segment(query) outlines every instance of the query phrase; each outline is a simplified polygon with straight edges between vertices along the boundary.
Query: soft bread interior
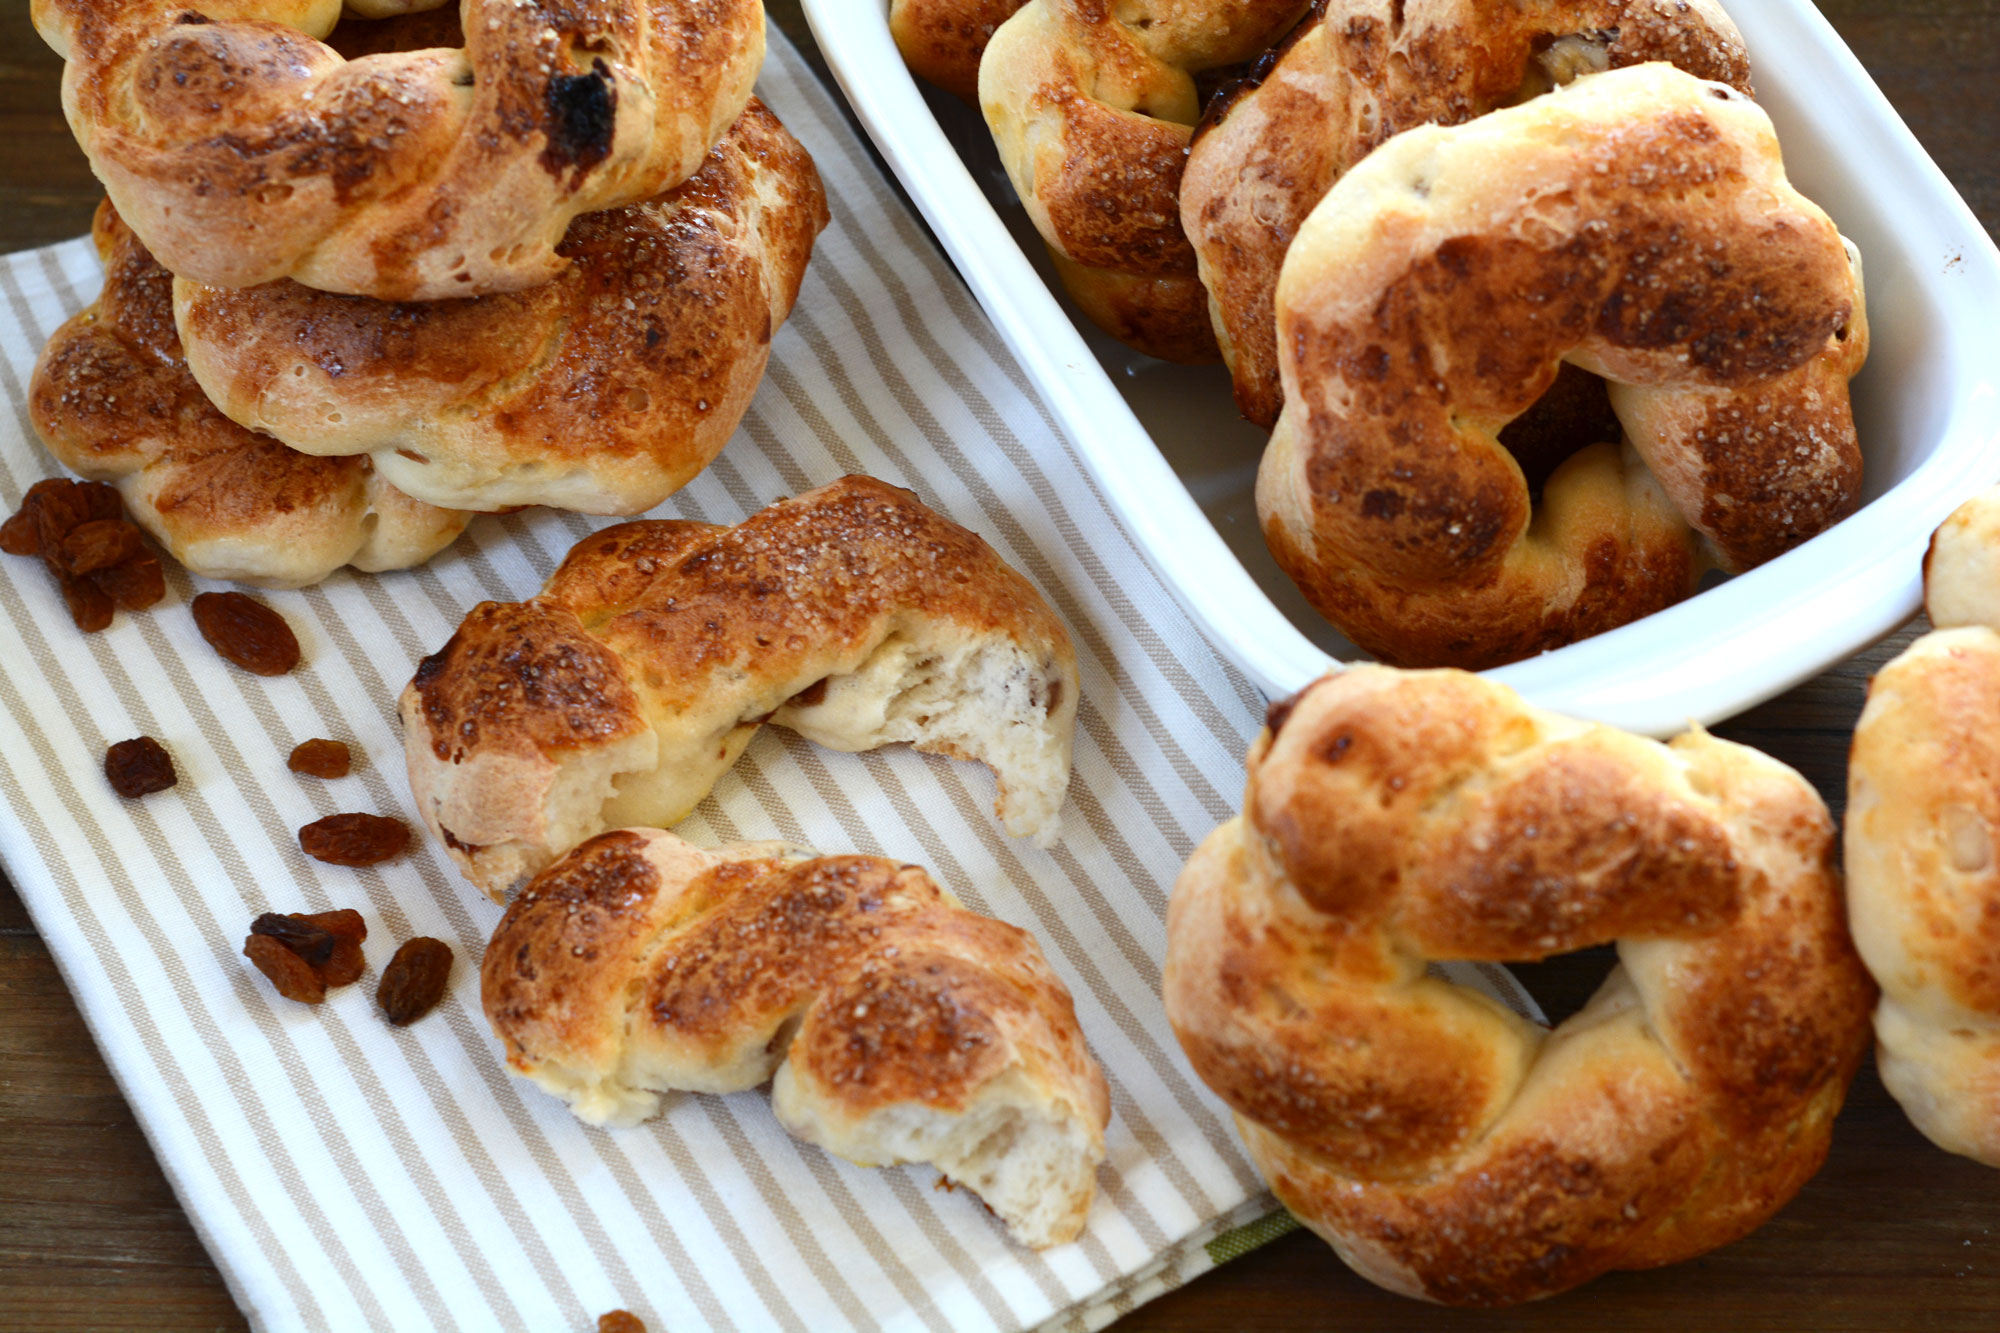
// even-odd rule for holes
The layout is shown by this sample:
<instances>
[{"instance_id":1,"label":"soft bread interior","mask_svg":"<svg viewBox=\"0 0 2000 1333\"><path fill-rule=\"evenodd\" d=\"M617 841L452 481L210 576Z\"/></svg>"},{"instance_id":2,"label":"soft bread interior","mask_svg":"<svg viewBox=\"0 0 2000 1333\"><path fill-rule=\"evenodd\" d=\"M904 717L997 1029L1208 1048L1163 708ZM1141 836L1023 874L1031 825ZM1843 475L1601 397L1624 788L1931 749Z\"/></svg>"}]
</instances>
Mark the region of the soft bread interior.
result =
<instances>
[{"instance_id":1,"label":"soft bread interior","mask_svg":"<svg viewBox=\"0 0 2000 1333\"><path fill-rule=\"evenodd\" d=\"M904 742L921 750L982 762L994 771L998 785L998 813L1010 834L1032 838L1038 846L1051 846L1058 831L1058 810L1068 783L1070 763L1067 716L1075 701L1064 698L1061 675L1009 641L973 638L928 643L896 635L887 640L852 674L828 678L817 702L806 703L797 697L773 714L771 720L829 748L853 752Z\"/></svg>"},{"instance_id":2,"label":"soft bread interior","mask_svg":"<svg viewBox=\"0 0 2000 1333\"><path fill-rule=\"evenodd\" d=\"M1024 1244L1039 1249L1073 1240L1080 1231L1093 1192L1098 1150L1079 1110L1037 1092L1018 1068L987 1084L964 1111L950 1112L917 1103L895 1103L850 1123L824 1111L809 1082L788 1063L778 1069L773 1086L773 1110L789 1132L865 1167L926 1163L936 1167L947 1181L970 1188Z\"/></svg>"},{"instance_id":3,"label":"soft bread interior","mask_svg":"<svg viewBox=\"0 0 2000 1333\"><path fill-rule=\"evenodd\" d=\"M1058 812L1069 781L1071 722L1074 705L1054 664L1041 662L1011 641L955 634L927 636L891 635L852 671L832 674L790 696L774 710L760 700L755 713L700 736L688 737L683 716L660 717L657 761L642 770L619 772L590 834L606 827L672 827L688 815L736 760L764 721L787 727L828 748L857 753L896 743L987 765L997 777L998 813L1009 833L1051 846L1059 830Z\"/></svg>"}]
</instances>

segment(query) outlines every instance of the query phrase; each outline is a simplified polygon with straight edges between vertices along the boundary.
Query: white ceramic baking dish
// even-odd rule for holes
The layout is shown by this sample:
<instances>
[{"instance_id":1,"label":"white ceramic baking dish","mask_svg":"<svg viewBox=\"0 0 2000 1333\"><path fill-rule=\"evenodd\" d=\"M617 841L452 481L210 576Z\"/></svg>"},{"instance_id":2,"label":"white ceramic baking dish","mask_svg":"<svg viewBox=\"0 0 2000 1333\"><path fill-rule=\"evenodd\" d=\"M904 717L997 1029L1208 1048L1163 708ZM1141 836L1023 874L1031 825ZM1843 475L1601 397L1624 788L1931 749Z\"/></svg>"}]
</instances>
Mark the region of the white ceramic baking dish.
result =
<instances>
[{"instance_id":1,"label":"white ceramic baking dish","mask_svg":"<svg viewBox=\"0 0 2000 1333\"><path fill-rule=\"evenodd\" d=\"M1864 253L1873 352L1853 391L1868 475L1864 507L1848 520L1779 559L1628 627L1489 673L1545 706L1657 735L1729 716L1786 689L1899 625L1919 605L1921 556L1932 528L1968 493L2000 477L2000 253L1851 53L1808 0L1738 0L1729 6L1749 45L1759 100L1776 122L1792 181L1827 210ZM1238 419L1222 368L1187 369L1147 359L1103 336L1060 297L1043 248L1014 197L977 112L910 77L888 33L883 0L803 0L815 37L855 111L1154 566L1213 642L1269 694L1288 693L1357 651L1311 610L1264 550L1251 492L1264 434Z\"/></svg>"}]
</instances>

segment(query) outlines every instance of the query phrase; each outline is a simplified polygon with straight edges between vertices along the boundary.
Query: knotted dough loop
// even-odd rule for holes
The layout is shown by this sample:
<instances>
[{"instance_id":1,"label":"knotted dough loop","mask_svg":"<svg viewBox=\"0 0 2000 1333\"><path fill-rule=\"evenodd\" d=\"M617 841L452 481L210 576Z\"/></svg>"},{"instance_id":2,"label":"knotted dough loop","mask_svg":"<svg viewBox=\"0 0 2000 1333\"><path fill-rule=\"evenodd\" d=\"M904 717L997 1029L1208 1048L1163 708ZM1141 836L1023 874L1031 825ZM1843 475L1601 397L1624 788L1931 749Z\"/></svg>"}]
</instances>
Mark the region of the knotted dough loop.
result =
<instances>
[{"instance_id":1,"label":"knotted dough loop","mask_svg":"<svg viewBox=\"0 0 2000 1333\"><path fill-rule=\"evenodd\" d=\"M1103 330L1148 354L1179 362L1213 361L1218 354L1193 251L1181 229L1178 193L1189 137L1201 109L1195 76L1255 57L1291 26L1306 0L1136 0L1114 5L1098 0L1032 0L993 34L979 67L979 99L1006 172L1045 242L1072 298Z\"/></svg>"},{"instance_id":2,"label":"knotted dough loop","mask_svg":"<svg viewBox=\"0 0 2000 1333\"><path fill-rule=\"evenodd\" d=\"M465 46L342 58L322 42L340 12L335 0L34 0L36 27L67 60L63 103L72 129L120 212L164 265L182 278L241 287L289 276L312 287L389 299L433 299L521 289L552 280L565 266L555 250L574 216L643 200L687 178L744 106L763 55L763 14L756 0L462 0ZM390 1L378 12L436 7L424 0Z\"/></svg>"},{"instance_id":3,"label":"knotted dough loop","mask_svg":"<svg viewBox=\"0 0 2000 1333\"><path fill-rule=\"evenodd\" d=\"M2000 834L2000 492L1989 491L1962 505L1935 534L1926 567L1926 603L1936 630L1923 636L1873 677L1852 745L1845 833L1849 908L1856 945L1883 992L1874 1016L1878 1072L1918 1128L1942 1148L2000 1168L2000 862L1994 853Z\"/></svg>"},{"instance_id":4,"label":"knotted dough loop","mask_svg":"<svg viewBox=\"0 0 2000 1333\"><path fill-rule=\"evenodd\" d=\"M891 0L889 18L891 33L910 71L969 103L978 103L978 71L985 48L997 28L1022 7L1024 0Z\"/></svg>"},{"instance_id":5,"label":"knotted dough loop","mask_svg":"<svg viewBox=\"0 0 2000 1333\"><path fill-rule=\"evenodd\" d=\"M1417 127L1383 145L1332 187L1292 244L1276 294L1285 406L1257 479L1259 517L1274 557L1317 607L1363 648L1400 665L1495 666L1623 624L1688 595L1699 565L1690 525L1727 570L1747 569L1801 543L1854 509L1863 467L1847 393L1868 346L1858 261L1824 213L1788 186L1769 118L1740 93L1657 64L1610 71L1455 128ZM1592 445L1556 469L1535 506L1520 467L1497 436L1543 394L1565 360L1605 379L1629 449Z\"/></svg>"},{"instance_id":6,"label":"knotted dough loop","mask_svg":"<svg viewBox=\"0 0 2000 1333\"><path fill-rule=\"evenodd\" d=\"M1026 931L965 909L920 868L870 856L820 856L772 844L742 844L706 852L656 829L601 833L538 875L519 895L496 930L481 966L483 1008L512 1065L594 1124L634 1124L659 1112L662 1092L729 1093L771 1081L775 1114L791 1133L864 1166L926 1161L978 1194L1020 1242L1037 1249L1075 1239L1090 1209L1109 1111L1107 1083L1084 1043L1069 992Z\"/></svg>"},{"instance_id":7,"label":"knotted dough loop","mask_svg":"<svg viewBox=\"0 0 2000 1333\"><path fill-rule=\"evenodd\" d=\"M27 403L35 430L54 458L87 479L115 483L131 513L175 559L195 574L274 587L295 587L318 582L346 564L369 571L403 568L426 560L461 534L472 514L425 504L396 489L364 458L315 458L231 422L213 407L187 368L172 316L172 275L157 264L107 201L98 208L92 233L106 272L99 299L59 327L36 362Z\"/></svg>"},{"instance_id":8,"label":"knotted dough loop","mask_svg":"<svg viewBox=\"0 0 2000 1333\"><path fill-rule=\"evenodd\" d=\"M532 504L623 515L649 510L698 474L726 445L760 384L775 331L792 310L816 237L828 219L824 191L809 154L754 97L694 176L651 200L577 218L558 251L569 265L554 281L533 289L459 301L390 303L324 292L288 281L239 290L178 281L174 299L189 364L214 403L236 421L313 455L362 455L402 490L436 503L485 510Z\"/></svg>"},{"instance_id":9,"label":"knotted dough loop","mask_svg":"<svg viewBox=\"0 0 2000 1333\"><path fill-rule=\"evenodd\" d=\"M1199 847L1172 894L1164 991L1169 1016L1196 1070L1234 1109L1252 1155L1281 1199L1363 1276L1394 1291L1445 1303L1493 1306L1549 1296L1606 1271L1679 1261L1747 1234L1788 1201L1824 1160L1834 1117L1864 1050L1872 989L1844 929L1830 815L1809 785L1774 759L1695 731L1666 745L1526 707L1507 689L1470 675L1361 666L1321 681L1273 712L1249 756L1244 812ZM1529 960L1615 941L1621 961L1586 1008L1549 1033L1478 994L1426 974L1431 960Z\"/></svg>"},{"instance_id":10,"label":"knotted dough loop","mask_svg":"<svg viewBox=\"0 0 2000 1333\"><path fill-rule=\"evenodd\" d=\"M1746 49L1732 21L1711 0L1321 0L1311 15L1247 77L1210 101L1193 139L1180 192L1183 226L1198 256L1219 340L1244 416L1269 428L1283 403L1273 303L1284 256L1310 211L1337 179L1382 143L1417 124L1459 124L1592 72L1663 60L1694 75L1751 91Z\"/></svg>"},{"instance_id":11,"label":"knotted dough loop","mask_svg":"<svg viewBox=\"0 0 2000 1333\"><path fill-rule=\"evenodd\" d=\"M539 596L522 603L480 603L441 650L422 661L400 704L416 809L470 879L497 898L578 843L609 826L668 826L685 817L733 763L762 724L771 721L837 750L860 751L895 743L988 764L999 781L997 812L1011 833L1053 842L1068 778L1078 692L1075 656L1066 630L1039 593L977 536L924 506L911 492L853 475L756 513L732 529L677 520L613 525L576 545Z\"/></svg>"}]
</instances>

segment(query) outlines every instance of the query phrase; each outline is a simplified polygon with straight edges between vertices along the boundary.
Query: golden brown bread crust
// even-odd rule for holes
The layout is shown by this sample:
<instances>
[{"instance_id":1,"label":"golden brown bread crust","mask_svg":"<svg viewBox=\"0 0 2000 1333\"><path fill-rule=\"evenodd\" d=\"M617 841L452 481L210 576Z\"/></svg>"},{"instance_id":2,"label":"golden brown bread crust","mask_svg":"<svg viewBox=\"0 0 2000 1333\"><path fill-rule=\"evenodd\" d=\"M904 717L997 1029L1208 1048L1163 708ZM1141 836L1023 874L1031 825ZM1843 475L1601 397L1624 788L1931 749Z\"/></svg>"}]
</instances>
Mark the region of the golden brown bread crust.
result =
<instances>
[{"instance_id":1,"label":"golden brown bread crust","mask_svg":"<svg viewBox=\"0 0 2000 1333\"><path fill-rule=\"evenodd\" d=\"M1182 219L1211 299L1216 331L1245 418L1270 428L1283 402L1273 303L1284 256L1307 215L1340 176L1392 136L1420 124L1460 124L1587 71L1666 60L1696 76L1751 91L1749 64L1740 33L1712 0L1318 0L1308 18L1247 78L1209 103L1192 143L1180 192Z\"/></svg>"},{"instance_id":2,"label":"golden brown bread crust","mask_svg":"<svg viewBox=\"0 0 2000 1333\"><path fill-rule=\"evenodd\" d=\"M824 191L808 153L754 98L693 177L651 201L577 218L559 250L569 265L551 284L466 301L389 303L323 292L288 281L241 290L177 282L176 306L191 366L214 401L235 420L313 454L369 456L384 475L412 495L465 508L492 509L539 503L598 513L631 514L649 509L697 475L728 441L760 383L774 333L793 307L815 239L828 220Z\"/></svg>"},{"instance_id":3,"label":"golden brown bread crust","mask_svg":"<svg viewBox=\"0 0 2000 1333\"><path fill-rule=\"evenodd\" d=\"M1883 991L1875 1019L1878 1070L1917 1127L1941 1147L2000 1168L2000 860L1995 851L2000 827L2000 618L1994 614L2000 599L2000 492L1988 491L1961 505L1935 535L1926 571L1926 600L1938 629L1921 637L1874 677L1852 742L1845 835L1849 907L1857 946Z\"/></svg>"},{"instance_id":4,"label":"golden brown bread crust","mask_svg":"<svg viewBox=\"0 0 2000 1333\"><path fill-rule=\"evenodd\" d=\"M978 70L985 47L995 30L1024 4L1026 0L891 0L889 19L891 34L911 72L974 105L978 100Z\"/></svg>"},{"instance_id":5,"label":"golden brown bread crust","mask_svg":"<svg viewBox=\"0 0 2000 1333\"><path fill-rule=\"evenodd\" d=\"M1099 0L1032 0L994 33L979 67L979 100L1011 181L1056 260L1065 287L1088 316L1113 336L1151 355L1178 362L1212 361L1218 356L1192 249L1181 229L1177 197L1190 134L1200 110L1195 76L1254 57L1295 22L1306 0L1154 0L1111 7Z\"/></svg>"},{"instance_id":6,"label":"golden brown bread crust","mask_svg":"<svg viewBox=\"0 0 2000 1333\"><path fill-rule=\"evenodd\" d=\"M1165 993L1169 1016L1197 1072L1236 1110L1250 1150L1281 1199L1367 1278L1401 1293L1452 1304L1501 1305L1553 1295L1608 1270L1676 1262L1748 1233L1783 1205L1823 1161L1835 1113L1864 1050L1872 987L1845 932L1830 815L1804 780L1769 758L1695 731L1667 746L1529 708L1504 688L1458 672L1407 673L1368 665L1322 680L1274 713L1250 754L1244 813L1203 843L1170 901ZM1529 960L1616 940L1621 963L1586 1009L1550 1033L1424 971L1429 959Z\"/></svg>"},{"instance_id":7,"label":"golden brown bread crust","mask_svg":"<svg viewBox=\"0 0 2000 1333\"><path fill-rule=\"evenodd\" d=\"M1075 659L1066 630L1040 595L977 536L922 505L912 493L854 475L759 512L732 529L677 521L626 522L591 535L573 549L541 595L521 604L481 604L445 646L422 662L401 703L412 786L420 813L470 878L497 896L609 822L673 824L693 808L766 720L852 750L894 739L993 765L1001 780L1000 810L1014 833L1050 835L1067 777L1077 695ZM846 724L858 698L897 716L879 692L893 689L901 666L922 682L924 665L991 653L986 698L918 700L914 731ZM1002 719L1033 734L1032 754L1019 734L988 734ZM967 727L953 721L958 706L987 709Z\"/></svg>"},{"instance_id":8,"label":"golden brown bread crust","mask_svg":"<svg viewBox=\"0 0 2000 1333\"><path fill-rule=\"evenodd\" d=\"M1363 648L1400 665L1492 666L1617 626L1687 595L1699 570L1690 525L1731 571L1769 560L1847 515L1858 501L1862 469L1846 387L1867 354L1860 268L1829 219L1787 185L1769 120L1742 95L1658 64L1610 71L1461 126L1413 128L1384 145L1333 186L1292 244L1276 299L1286 404L1258 477L1258 510L1273 555L1311 601ZM1540 397L1565 360L1604 378L1633 455L1601 445L1570 460L1551 480L1538 509L1498 433Z\"/></svg>"},{"instance_id":9,"label":"golden brown bread crust","mask_svg":"<svg viewBox=\"0 0 2000 1333\"><path fill-rule=\"evenodd\" d=\"M286 588L317 582L347 563L368 571L401 568L425 561L461 533L472 515L419 502L389 485L365 458L317 458L238 426L215 410L187 369L173 319L172 275L156 263L106 200L97 211L92 232L107 272L98 300L57 329L36 364L27 402L32 423L53 457L82 476L117 484L132 514L179 562L196 574Z\"/></svg>"},{"instance_id":10,"label":"golden brown bread crust","mask_svg":"<svg viewBox=\"0 0 2000 1333\"><path fill-rule=\"evenodd\" d=\"M756 0L465 0L465 47L377 54L348 62L322 42L340 8L323 0L34 0L36 28L67 60L63 100L70 125L119 210L171 272L200 282L239 287L290 277L314 287L387 299L436 299L517 290L551 280L565 267L556 249L573 217L646 199L688 177L743 107L763 55L762 5Z\"/></svg>"},{"instance_id":11,"label":"golden brown bread crust","mask_svg":"<svg viewBox=\"0 0 2000 1333\"><path fill-rule=\"evenodd\" d=\"M512 1067L569 1100L579 1116L597 1123L632 1123L657 1111L660 1091L740 1091L777 1074L778 1113L792 1131L871 1165L902 1158L869 1139L869 1119L916 1110L951 1118L968 1118L1012 1081L1031 1088L1034 1105L1079 1138L1085 1162L1070 1180L1056 1228L1016 1233L1036 1246L1073 1240L1088 1210L1110 1104L1103 1075L1084 1043L1069 994L1028 932L963 909L920 868L870 856L822 857L763 843L704 852L658 830L629 829L599 834L538 875L511 905L487 948L481 971L483 1007Z\"/></svg>"}]
</instances>

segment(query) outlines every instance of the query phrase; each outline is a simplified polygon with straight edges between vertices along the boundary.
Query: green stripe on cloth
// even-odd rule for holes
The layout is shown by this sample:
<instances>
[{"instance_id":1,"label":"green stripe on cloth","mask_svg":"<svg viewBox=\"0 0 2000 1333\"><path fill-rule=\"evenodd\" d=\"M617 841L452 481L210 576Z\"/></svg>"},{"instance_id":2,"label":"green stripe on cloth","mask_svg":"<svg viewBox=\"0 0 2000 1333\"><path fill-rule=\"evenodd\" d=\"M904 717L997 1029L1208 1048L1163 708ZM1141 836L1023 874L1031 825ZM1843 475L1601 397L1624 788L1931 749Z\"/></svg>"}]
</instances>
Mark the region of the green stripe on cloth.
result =
<instances>
[{"instance_id":1,"label":"green stripe on cloth","mask_svg":"<svg viewBox=\"0 0 2000 1333\"><path fill-rule=\"evenodd\" d=\"M1299 1228L1300 1224L1289 1212L1281 1210L1266 1215L1250 1223L1228 1231L1207 1242L1204 1248L1212 1263L1219 1265L1240 1257Z\"/></svg>"}]
</instances>

